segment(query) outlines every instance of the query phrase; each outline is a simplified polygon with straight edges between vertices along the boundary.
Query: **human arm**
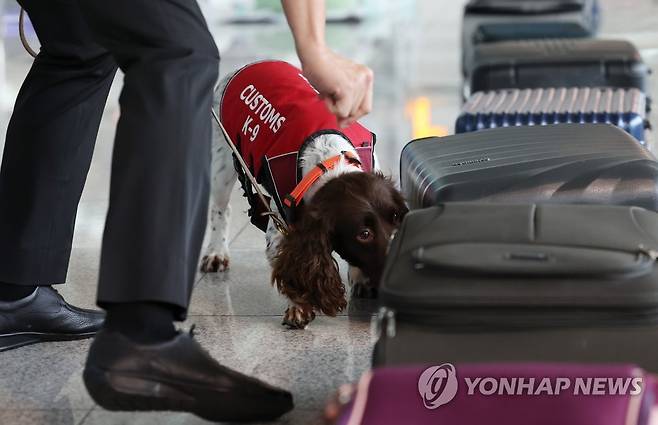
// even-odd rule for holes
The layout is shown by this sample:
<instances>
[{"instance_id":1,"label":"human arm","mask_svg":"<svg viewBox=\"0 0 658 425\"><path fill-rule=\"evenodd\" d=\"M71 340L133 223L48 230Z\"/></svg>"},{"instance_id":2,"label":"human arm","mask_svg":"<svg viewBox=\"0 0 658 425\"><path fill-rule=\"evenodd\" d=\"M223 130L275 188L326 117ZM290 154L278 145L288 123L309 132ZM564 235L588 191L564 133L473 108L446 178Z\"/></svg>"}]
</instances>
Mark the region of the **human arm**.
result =
<instances>
[{"instance_id":1,"label":"human arm","mask_svg":"<svg viewBox=\"0 0 658 425\"><path fill-rule=\"evenodd\" d=\"M295 42L296 50L302 66L303 74L320 93L331 112L336 115L340 125L345 126L371 111L372 106L373 74L368 67L354 62L334 52L325 44L325 0L282 0L282 5Z\"/></svg>"}]
</instances>

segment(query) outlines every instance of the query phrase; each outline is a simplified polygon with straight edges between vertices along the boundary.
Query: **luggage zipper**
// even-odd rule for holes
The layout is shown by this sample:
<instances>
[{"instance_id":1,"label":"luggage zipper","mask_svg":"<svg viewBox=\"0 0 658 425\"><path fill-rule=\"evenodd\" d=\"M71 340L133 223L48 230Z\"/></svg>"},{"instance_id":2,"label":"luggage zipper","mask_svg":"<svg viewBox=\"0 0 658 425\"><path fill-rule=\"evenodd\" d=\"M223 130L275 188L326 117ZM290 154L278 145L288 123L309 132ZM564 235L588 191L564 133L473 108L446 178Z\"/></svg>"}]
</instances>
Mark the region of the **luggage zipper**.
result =
<instances>
[{"instance_id":1,"label":"luggage zipper","mask_svg":"<svg viewBox=\"0 0 658 425\"><path fill-rule=\"evenodd\" d=\"M396 324L395 311L386 307L381 307L378 312L375 323L375 333L378 338L381 338L384 332L388 338L393 338L396 334Z\"/></svg>"},{"instance_id":2,"label":"luggage zipper","mask_svg":"<svg viewBox=\"0 0 658 425\"><path fill-rule=\"evenodd\" d=\"M412 313L401 312L395 316L405 323L411 323L415 325L428 326L437 331L473 330L478 331L511 330L587 327L655 326L658 322L658 309L639 308L635 309L617 309L613 308L606 311L592 311L573 309L562 309L558 310L548 307L540 309L481 309L473 308L460 310L453 308L436 314L436 309L432 310L417 309Z\"/></svg>"}]
</instances>

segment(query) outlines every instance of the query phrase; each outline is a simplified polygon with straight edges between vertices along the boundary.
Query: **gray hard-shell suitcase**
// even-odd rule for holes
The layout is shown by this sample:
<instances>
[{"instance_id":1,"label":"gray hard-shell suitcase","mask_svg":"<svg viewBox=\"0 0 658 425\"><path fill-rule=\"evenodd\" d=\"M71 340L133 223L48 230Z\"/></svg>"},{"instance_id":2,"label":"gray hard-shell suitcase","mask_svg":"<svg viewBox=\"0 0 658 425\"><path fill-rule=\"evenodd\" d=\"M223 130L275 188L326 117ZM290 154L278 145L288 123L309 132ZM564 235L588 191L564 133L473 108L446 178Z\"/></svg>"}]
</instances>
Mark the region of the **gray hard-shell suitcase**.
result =
<instances>
[{"instance_id":1,"label":"gray hard-shell suitcase","mask_svg":"<svg viewBox=\"0 0 658 425\"><path fill-rule=\"evenodd\" d=\"M499 41L527 39L592 37L596 34L600 21L600 7L597 0L470 0L464 8L462 30L462 57L468 56L474 44Z\"/></svg>"},{"instance_id":2,"label":"gray hard-shell suitcase","mask_svg":"<svg viewBox=\"0 0 658 425\"><path fill-rule=\"evenodd\" d=\"M658 371L658 214L641 208L600 205L485 204L468 202L447 204L410 212L405 218L391 245L379 290L380 315L378 328L380 336L374 355L376 365L418 362L584 361L636 363L654 372Z\"/></svg>"},{"instance_id":3,"label":"gray hard-shell suitcase","mask_svg":"<svg viewBox=\"0 0 658 425\"><path fill-rule=\"evenodd\" d=\"M636 88L646 93L647 81L649 69L642 59L636 47L630 42L623 40L579 39L555 39L548 40L512 41L482 44L475 46L467 61L467 75L465 93L467 98L471 93L509 88L585 87L607 87Z\"/></svg>"},{"instance_id":4,"label":"gray hard-shell suitcase","mask_svg":"<svg viewBox=\"0 0 658 425\"><path fill-rule=\"evenodd\" d=\"M401 190L411 209L420 208L445 202L458 201L570 203L632 205L658 212L658 165L652 154L627 133L617 127L606 124L560 124L543 126L524 126L491 129L443 137L431 137L415 140L407 144L402 151L400 165Z\"/></svg>"},{"instance_id":5,"label":"gray hard-shell suitcase","mask_svg":"<svg viewBox=\"0 0 658 425\"><path fill-rule=\"evenodd\" d=\"M599 87L568 88L506 89L488 92L479 92L472 95L463 107L455 126L455 133L471 132L489 128L530 125L543 125L565 123L606 123L615 125L623 129L637 139L641 144L645 145L645 129L651 128L646 113L646 96L638 89L630 89Z\"/></svg>"}]
</instances>

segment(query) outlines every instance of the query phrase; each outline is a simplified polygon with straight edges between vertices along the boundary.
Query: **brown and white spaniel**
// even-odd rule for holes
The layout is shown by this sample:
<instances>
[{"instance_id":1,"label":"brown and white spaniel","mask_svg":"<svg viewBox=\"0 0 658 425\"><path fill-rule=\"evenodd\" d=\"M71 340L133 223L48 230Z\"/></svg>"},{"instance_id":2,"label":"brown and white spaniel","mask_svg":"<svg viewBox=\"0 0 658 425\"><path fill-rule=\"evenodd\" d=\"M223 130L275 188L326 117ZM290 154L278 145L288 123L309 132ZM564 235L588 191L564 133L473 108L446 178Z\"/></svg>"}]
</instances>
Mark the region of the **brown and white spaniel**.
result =
<instances>
[{"instance_id":1,"label":"brown and white spaniel","mask_svg":"<svg viewBox=\"0 0 658 425\"><path fill-rule=\"evenodd\" d=\"M346 308L346 292L339 273L337 264L332 255L334 251L349 264L348 277L355 296L371 293L377 287L382 271L389 241L407 210L404 200L392 181L378 170L374 153L374 135L357 123L341 130L317 93L294 66L281 61L265 61L248 65L223 80L216 89L214 107L249 168L271 197L271 208L282 211L289 224L289 232L284 236L278 232L271 220L262 226L266 233L266 255L272 267L272 282L290 303L283 320L284 325L302 329L320 312L333 316ZM213 137L213 187L206 247L201 268L206 272L220 272L229 268L228 229L231 191L238 177L230 149L217 127ZM257 210L258 199L249 195L253 209ZM252 192L241 178L247 193ZM259 222L255 212L252 221Z\"/></svg>"}]
</instances>

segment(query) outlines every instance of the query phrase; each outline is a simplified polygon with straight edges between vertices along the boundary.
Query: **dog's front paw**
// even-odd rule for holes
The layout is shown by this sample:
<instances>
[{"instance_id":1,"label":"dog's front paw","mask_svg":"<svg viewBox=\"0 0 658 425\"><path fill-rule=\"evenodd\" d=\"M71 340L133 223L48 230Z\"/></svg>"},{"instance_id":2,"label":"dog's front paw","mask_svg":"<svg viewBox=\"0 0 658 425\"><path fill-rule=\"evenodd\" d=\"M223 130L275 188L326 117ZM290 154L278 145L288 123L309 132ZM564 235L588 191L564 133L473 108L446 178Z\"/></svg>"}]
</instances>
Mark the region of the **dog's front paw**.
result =
<instances>
[{"instance_id":1,"label":"dog's front paw","mask_svg":"<svg viewBox=\"0 0 658 425\"><path fill-rule=\"evenodd\" d=\"M296 305L294 305L287 308L284 314L282 325L286 326L290 329L304 329L315 317L315 313L311 307L304 308Z\"/></svg>"},{"instance_id":2,"label":"dog's front paw","mask_svg":"<svg viewBox=\"0 0 658 425\"><path fill-rule=\"evenodd\" d=\"M201 267L201 271L207 273L214 273L223 272L229 269L229 257L226 255L221 256L213 253L214 254L204 256L202 260Z\"/></svg>"}]
</instances>

